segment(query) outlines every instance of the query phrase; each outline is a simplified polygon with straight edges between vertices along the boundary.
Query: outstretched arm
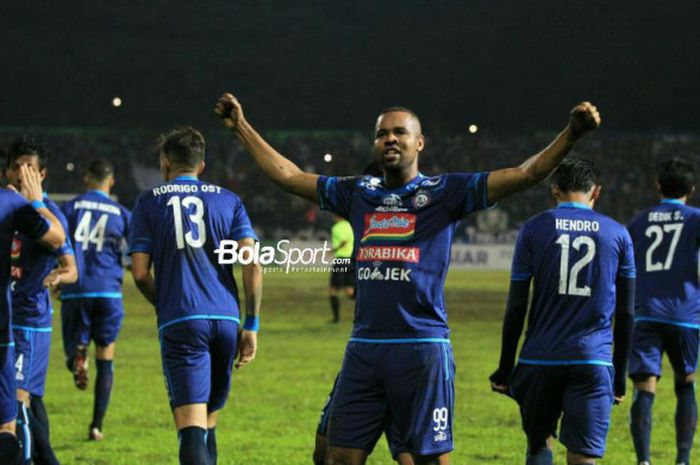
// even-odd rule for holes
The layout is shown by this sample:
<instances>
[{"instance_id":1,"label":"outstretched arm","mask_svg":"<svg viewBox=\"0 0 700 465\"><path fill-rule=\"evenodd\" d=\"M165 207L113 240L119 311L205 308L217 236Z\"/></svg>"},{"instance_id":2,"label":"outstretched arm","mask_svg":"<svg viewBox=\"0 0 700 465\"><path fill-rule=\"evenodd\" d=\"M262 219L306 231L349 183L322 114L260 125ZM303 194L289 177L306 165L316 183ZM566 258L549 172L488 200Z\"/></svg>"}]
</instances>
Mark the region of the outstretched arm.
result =
<instances>
[{"instance_id":1,"label":"outstretched arm","mask_svg":"<svg viewBox=\"0 0 700 465\"><path fill-rule=\"evenodd\" d=\"M574 107L571 112L569 124L545 149L529 158L518 167L503 169L491 172L488 179L488 202L495 202L516 192L531 188L549 176L569 152L577 141L588 132L599 127L601 120L597 108L589 102L584 102Z\"/></svg>"},{"instance_id":2,"label":"outstretched arm","mask_svg":"<svg viewBox=\"0 0 700 465\"><path fill-rule=\"evenodd\" d=\"M230 93L225 93L219 99L215 107L215 112L222 120L225 126L233 130L240 141L266 175L283 190L315 202L317 202L316 186L319 175L304 172L298 166L278 152L265 141L245 119L241 106L237 99Z\"/></svg>"}]
</instances>

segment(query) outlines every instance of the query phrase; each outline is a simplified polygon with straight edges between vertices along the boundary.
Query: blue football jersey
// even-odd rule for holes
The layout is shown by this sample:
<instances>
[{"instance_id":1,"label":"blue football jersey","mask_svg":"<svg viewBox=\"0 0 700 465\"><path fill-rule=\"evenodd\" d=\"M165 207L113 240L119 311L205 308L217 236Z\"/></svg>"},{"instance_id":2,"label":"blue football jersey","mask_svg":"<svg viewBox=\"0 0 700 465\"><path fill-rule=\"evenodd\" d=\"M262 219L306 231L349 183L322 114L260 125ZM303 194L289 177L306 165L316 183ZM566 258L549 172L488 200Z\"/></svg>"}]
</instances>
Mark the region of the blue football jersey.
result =
<instances>
[{"instance_id":1,"label":"blue football jersey","mask_svg":"<svg viewBox=\"0 0 700 465\"><path fill-rule=\"evenodd\" d=\"M15 233L19 232L31 240L36 240L45 234L48 230L50 225L23 197L15 192L5 189L0 189L0 245L6 252L0 254L0 289L3 293L0 297L0 346L6 346L12 342L11 321L11 264L16 253L15 244Z\"/></svg>"},{"instance_id":2,"label":"blue football jersey","mask_svg":"<svg viewBox=\"0 0 700 465\"><path fill-rule=\"evenodd\" d=\"M47 197L43 197L45 205L59 221L66 232L66 241L63 246L56 250L52 251L34 242L31 237L19 232L15 235L13 244L11 273L13 281L12 290L13 327L28 328L50 330L52 325L52 315L53 311L50 293L48 288L44 287L43 281L57 265L59 256L73 254L73 250L67 232L67 222L65 217L58 206Z\"/></svg>"},{"instance_id":3,"label":"blue football jersey","mask_svg":"<svg viewBox=\"0 0 700 465\"><path fill-rule=\"evenodd\" d=\"M78 282L62 286L61 300L80 298L122 298L123 269L122 262L122 244L127 240L131 212L101 191L93 190L78 196L64 204L62 208L68 222L68 228L66 232L73 240L76 262L79 272Z\"/></svg>"},{"instance_id":4,"label":"blue football jersey","mask_svg":"<svg viewBox=\"0 0 700 465\"><path fill-rule=\"evenodd\" d=\"M654 321L696 328L700 328L700 292L698 255L700 247L700 209L688 206L677 200L669 199L635 216L629 224L628 228L634 244L638 276L636 288L635 321Z\"/></svg>"},{"instance_id":5,"label":"blue football jersey","mask_svg":"<svg viewBox=\"0 0 700 465\"><path fill-rule=\"evenodd\" d=\"M232 265L221 265L215 252L221 240L230 239L257 238L251 224L243 203L237 195L221 187L200 181L193 177L181 176L168 183L160 185L142 193L135 204L129 235L129 253L140 252L150 254L153 262L157 293L157 302L156 306L159 329L184 320L208 318L240 321L237 286L233 276Z\"/></svg>"},{"instance_id":6,"label":"blue football jersey","mask_svg":"<svg viewBox=\"0 0 700 465\"><path fill-rule=\"evenodd\" d=\"M511 280L534 280L532 300L529 313L526 336L518 362L547 365L595 364L612 366L612 322L616 304L616 281L618 277L635 278L634 253L628 231L620 224L580 203L562 203L558 207L538 214L523 224L517 240L512 267Z\"/></svg>"},{"instance_id":7,"label":"blue football jersey","mask_svg":"<svg viewBox=\"0 0 700 465\"><path fill-rule=\"evenodd\" d=\"M444 295L444 284L450 260L450 248L457 224L466 214L487 207L487 173L466 174L458 173L431 177L420 175L398 189L387 189L382 178L368 176L345 178L320 176L317 185L318 200L322 209L329 210L349 220L354 232L354 254L356 262L356 306L354 327L351 340L358 341L365 339L381 341L420 339L448 339L449 335Z\"/></svg>"}]
</instances>

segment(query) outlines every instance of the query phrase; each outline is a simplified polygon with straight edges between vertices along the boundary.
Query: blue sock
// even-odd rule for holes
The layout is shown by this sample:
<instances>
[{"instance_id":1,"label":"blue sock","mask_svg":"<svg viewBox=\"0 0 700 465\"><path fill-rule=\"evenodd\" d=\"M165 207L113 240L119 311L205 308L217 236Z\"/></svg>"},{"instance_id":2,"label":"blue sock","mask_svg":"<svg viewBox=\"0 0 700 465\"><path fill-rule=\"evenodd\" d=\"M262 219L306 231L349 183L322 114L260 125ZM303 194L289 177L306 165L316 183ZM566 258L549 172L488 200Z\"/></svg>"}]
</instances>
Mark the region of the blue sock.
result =
<instances>
[{"instance_id":1,"label":"blue sock","mask_svg":"<svg viewBox=\"0 0 700 465\"><path fill-rule=\"evenodd\" d=\"M638 462L650 461L650 443L652 424L652 410L655 394L645 391L635 389L630 414L630 427Z\"/></svg>"},{"instance_id":2,"label":"blue sock","mask_svg":"<svg viewBox=\"0 0 700 465\"><path fill-rule=\"evenodd\" d=\"M527 453L526 465L553 465L553 455L551 450L546 447L541 447L534 451L533 452L530 448Z\"/></svg>"},{"instance_id":3,"label":"blue sock","mask_svg":"<svg viewBox=\"0 0 700 465\"><path fill-rule=\"evenodd\" d=\"M181 429L178 434L180 442L179 449L179 455L180 465L211 465L207 444L206 436L207 430L196 426L192 426Z\"/></svg>"},{"instance_id":4,"label":"blue sock","mask_svg":"<svg viewBox=\"0 0 700 465\"><path fill-rule=\"evenodd\" d=\"M216 431L216 427L207 430L207 447L210 457L211 465L217 465L217 454Z\"/></svg>"},{"instance_id":5,"label":"blue sock","mask_svg":"<svg viewBox=\"0 0 700 465\"><path fill-rule=\"evenodd\" d=\"M31 465L32 440L32 435L30 427L30 421L27 406L22 402L18 402L18 412L16 424L16 433L21 447L20 454L20 459L17 465Z\"/></svg>"},{"instance_id":6,"label":"blue sock","mask_svg":"<svg viewBox=\"0 0 700 465\"><path fill-rule=\"evenodd\" d=\"M33 409L29 408L27 413L31 427L31 433L33 441L33 445L32 458L35 465L59 465L59 463L50 444L49 435L45 428L45 426L34 416Z\"/></svg>"},{"instance_id":7,"label":"blue sock","mask_svg":"<svg viewBox=\"0 0 700 465\"><path fill-rule=\"evenodd\" d=\"M18 463L20 452L20 443L16 436L8 432L2 432L0 435L0 463L5 464L13 464Z\"/></svg>"},{"instance_id":8,"label":"blue sock","mask_svg":"<svg viewBox=\"0 0 700 465\"><path fill-rule=\"evenodd\" d=\"M33 420L34 420L42 425L46 431L48 436L50 434L50 430L49 421L45 406L43 402L43 397L32 395L30 397L30 407Z\"/></svg>"},{"instance_id":9,"label":"blue sock","mask_svg":"<svg viewBox=\"0 0 700 465\"><path fill-rule=\"evenodd\" d=\"M96 360L97 371L94 395L94 401L93 418L90 427L102 430L102 424L109 403L113 382L113 360Z\"/></svg>"},{"instance_id":10,"label":"blue sock","mask_svg":"<svg viewBox=\"0 0 700 465\"><path fill-rule=\"evenodd\" d=\"M698 414L694 383L675 383L675 391L677 398L677 406L675 416L676 431L677 453L676 463L689 464L689 458L696 426Z\"/></svg>"}]
</instances>

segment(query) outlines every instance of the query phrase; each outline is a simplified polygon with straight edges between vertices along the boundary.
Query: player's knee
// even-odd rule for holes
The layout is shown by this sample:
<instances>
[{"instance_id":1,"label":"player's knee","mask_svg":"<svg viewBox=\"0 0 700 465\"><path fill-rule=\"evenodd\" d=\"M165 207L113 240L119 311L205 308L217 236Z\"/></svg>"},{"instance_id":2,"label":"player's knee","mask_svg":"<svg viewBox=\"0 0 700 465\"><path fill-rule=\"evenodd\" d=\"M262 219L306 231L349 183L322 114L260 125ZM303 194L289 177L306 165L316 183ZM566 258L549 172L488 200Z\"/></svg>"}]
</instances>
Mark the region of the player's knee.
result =
<instances>
[{"instance_id":1,"label":"player's knee","mask_svg":"<svg viewBox=\"0 0 700 465\"><path fill-rule=\"evenodd\" d=\"M596 461L596 458L580 454L573 453L568 451L567 456L567 465L595 465Z\"/></svg>"},{"instance_id":2,"label":"player's knee","mask_svg":"<svg viewBox=\"0 0 700 465\"><path fill-rule=\"evenodd\" d=\"M319 451L318 449L314 449L312 456L313 464L316 465L325 465L325 451Z\"/></svg>"},{"instance_id":3,"label":"player's knee","mask_svg":"<svg viewBox=\"0 0 700 465\"><path fill-rule=\"evenodd\" d=\"M674 376L675 386L682 385L690 385L694 384L695 380L695 373L691 373L687 374L683 373L675 373Z\"/></svg>"},{"instance_id":4,"label":"player's knee","mask_svg":"<svg viewBox=\"0 0 700 465\"><path fill-rule=\"evenodd\" d=\"M637 375L632 375L631 377L635 390L649 392L647 393L655 394L656 388L657 378L655 375L647 374L639 374Z\"/></svg>"},{"instance_id":5,"label":"player's knee","mask_svg":"<svg viewBox=\"0 0 700 465\"><path fill-rule=\"evenodd\" d=\"M674 381L674 390L677 396L689 391L694 391L694 385L695 387L694 378L694 374L689 375L677 375Z\"/></svg>"}]
</instances>

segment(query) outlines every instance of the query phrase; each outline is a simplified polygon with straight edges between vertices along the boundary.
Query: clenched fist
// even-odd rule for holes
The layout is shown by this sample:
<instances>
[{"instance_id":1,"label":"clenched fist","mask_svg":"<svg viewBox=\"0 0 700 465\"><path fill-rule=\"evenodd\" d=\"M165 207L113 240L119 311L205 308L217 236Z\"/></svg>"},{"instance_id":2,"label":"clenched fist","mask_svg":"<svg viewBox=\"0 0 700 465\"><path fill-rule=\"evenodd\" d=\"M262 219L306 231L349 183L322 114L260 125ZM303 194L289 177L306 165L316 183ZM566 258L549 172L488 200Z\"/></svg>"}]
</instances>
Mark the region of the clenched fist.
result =
<instances>
[{"instance_id":1,"label":"clenched fist","mask_svg":"<svg viewBox=\"0 0 700 465\"><path fill-rule=\"evenodd\" d=\"M601 117L596 107L589 102L585 101L573 108L570 114L570 119L569 126L574 137L578 139L586 133L599 127L601 123Z\"/></svg>"},{"instance_id":2,"label":"clenched fist","mask_svg":"<svg viewBox=\"0 0 700 465\"><path fill-rule=\"evenodd\" d=\"M231 93L225 93L218 99L214 110L227 128L236 129L244 119L242 108L237 99Z\"/></svg>"}]
</instances>

